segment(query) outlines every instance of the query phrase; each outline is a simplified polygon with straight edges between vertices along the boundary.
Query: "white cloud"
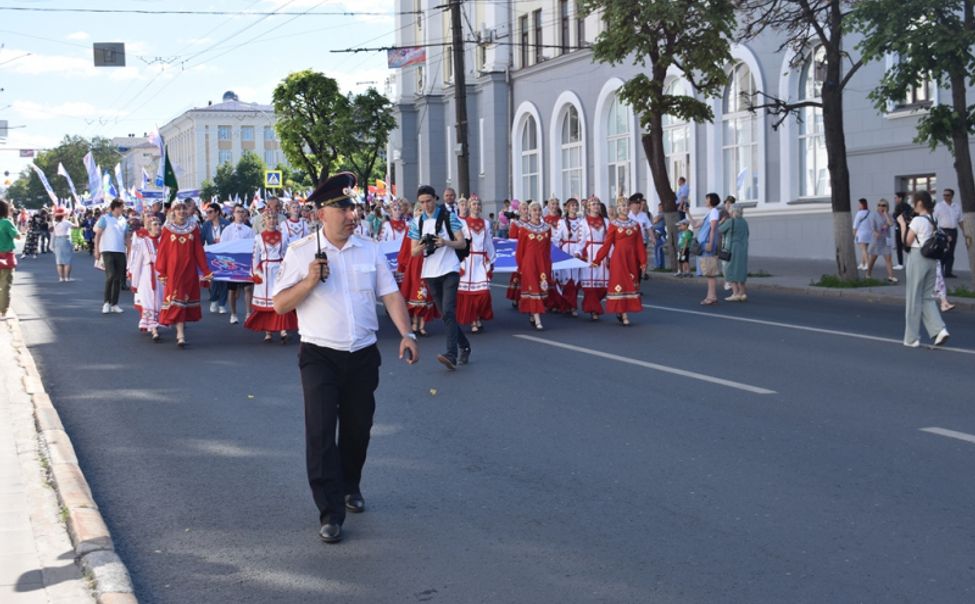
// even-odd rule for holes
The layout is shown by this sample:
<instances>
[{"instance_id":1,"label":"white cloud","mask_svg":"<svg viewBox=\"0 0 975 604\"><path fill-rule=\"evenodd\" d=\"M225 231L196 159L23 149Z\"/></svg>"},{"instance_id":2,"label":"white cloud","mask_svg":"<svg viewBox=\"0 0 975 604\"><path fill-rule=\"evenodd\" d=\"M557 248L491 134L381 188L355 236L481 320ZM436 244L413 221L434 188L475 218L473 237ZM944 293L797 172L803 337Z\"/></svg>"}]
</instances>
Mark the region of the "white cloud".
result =
<instances>
[{"instance_id":1,"label":"white cloud","mask_svg":"<svg viewBox=\"0 0 975 604\"><path fill-rule=\"evenodd\" d=\"M67 35L66 38L70 40L83 41L89 40L91 37L89 33L82 31L78 31Z\"/></svg>"},{"instance_id":2,"label":"white cloud","mask_svg":"<svg viewBox=\"0 0 975 604\"><path fill-rule=\"evenodd\" d=\"M89 78L103 76L107 76L114 81L121 81L135 79L144 79L138 68L130 64L123 68L111 67L96 68L93 64L93 59L90 54L80 55L65 55L30 53L29 55L0 67L0 72L6 72L25 75L61 75L76 78ZM27 54L27 51L19 49L5 49L10 54Z\"/></svg>"},{"instance_id":3,"label":"white cloud","mask_svg":"<svg viewBox=\"0 0 975 604\"><path fill-rule=\"evenodd\" d=\"M12 110L19 115L28 120L42 120L64 118L74 118L95 119L105 117L112 117L117 115L86 102L69 101L57 104L46 105L31 101L13 101Z\"/></svg>"}]
</instances>

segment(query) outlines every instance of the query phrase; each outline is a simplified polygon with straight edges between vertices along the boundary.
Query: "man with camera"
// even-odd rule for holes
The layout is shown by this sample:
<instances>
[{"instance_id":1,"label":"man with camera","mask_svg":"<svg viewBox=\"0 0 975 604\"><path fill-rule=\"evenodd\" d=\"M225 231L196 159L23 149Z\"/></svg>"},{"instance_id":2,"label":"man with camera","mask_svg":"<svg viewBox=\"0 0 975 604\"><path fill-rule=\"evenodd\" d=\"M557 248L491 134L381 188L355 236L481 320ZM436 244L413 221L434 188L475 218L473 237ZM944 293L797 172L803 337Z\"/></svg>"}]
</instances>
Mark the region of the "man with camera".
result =
<instances>
[{"instance_id":1,"label":"man with camera","mask_svg":"<svg viewBox=\"0 0 975 604\"><path fill-rule=\"evenodd\" d=\"M418 360L418 352L404 300L378 243L355 236L354 175L342 172L321 183L307 200L315 205L323 228L290 244L279 271L273 298L274 310L281 315L296 309L300 336L299 365L304 398L307 473L314 500L319 509L320 537L326 543L339 543L346 512L361 513L366 509L360 486L375 408L374 394L379 382L380 354L375 342L379 326L375 301L380 297L401 336L398 355L412 365Z\"/></svg>"},{"instance_id":2,"label":"man with camera","mask_svg":"<svg viewBox=\"0 0 975 604\"><path fill-rule=\"evenodd\" d=\"M468 364L471 352L470 344L456 321L456 306L461 261L458 253L468 248L463 235L463 226L456 213L451 212L444 206L438 206L435 189L429 185L421 185L417 193L417 201L424 211L410 227L409 236L412 241L412 255L417 256L422 254L424 258L421 276L426 282L432 298L444 321L447 342L446 353L438 356L437 360L449 370L455 370L457 366Z\"/></svg>"}]
</instances>

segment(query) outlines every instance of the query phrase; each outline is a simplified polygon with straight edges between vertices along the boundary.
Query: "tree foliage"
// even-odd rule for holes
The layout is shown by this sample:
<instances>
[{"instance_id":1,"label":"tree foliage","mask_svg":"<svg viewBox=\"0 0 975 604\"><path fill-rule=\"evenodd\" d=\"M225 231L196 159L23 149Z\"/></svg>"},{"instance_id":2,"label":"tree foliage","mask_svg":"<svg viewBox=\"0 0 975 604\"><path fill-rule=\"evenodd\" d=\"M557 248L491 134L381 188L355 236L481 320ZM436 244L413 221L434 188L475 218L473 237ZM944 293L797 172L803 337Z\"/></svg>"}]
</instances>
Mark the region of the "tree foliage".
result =
<instances>
[{"instance_id":1,"label":"tree foliage","mask_svg":"<svg viewBox=\"0 0 975 604\"><path fill-rule=\"evenodd\" d=\"M343 141L344 152L343 159L349 170L356 174L360 185L363 186L383 173L377 169L381 160L385 159L385 151L390 135L396 124L392 111L392 105L388 99L373 88L369 88L365 93L349 97L349 111L346 134L347 140Z\"/></svg>"},{"instance_id":2,"label":"tree foliage","mask_svg":"<svg viewBox=\"0 0 975 604\"><path fill-rule=\"evenodd\" d=\"M236 166L228 161L218 166L213 181L207 180L202 183L201 196L207 198L215 195L223 200L230 200L238 197L244 201L249 201L258 190L263 186L264 180L265 165L260 157L252 151L244 151Z\"/></svg>"},{"instance_id":3,"label":"tree foliage","mask_svg":"<svg viewBox=\"0 0 975 604\"><path fill-rule=\"evenodd\" d=\"M34 159L34 163L43 171L52 187L59 198L68 198L71 194L66 180L57 174L58 163L62 163L70 175L79 195L89 192L87 172L83 163L83 156L91 150L97 163L104 170L111 170L121 159L121 155L108 138L96 137L90 139L80 136L66 135L58 145L52 149L40 151ZM19 204L35 209L51 202L47 195L37 175L29 168L25 168L7 190L7 197Z\"/></svg>"}]
</instances>

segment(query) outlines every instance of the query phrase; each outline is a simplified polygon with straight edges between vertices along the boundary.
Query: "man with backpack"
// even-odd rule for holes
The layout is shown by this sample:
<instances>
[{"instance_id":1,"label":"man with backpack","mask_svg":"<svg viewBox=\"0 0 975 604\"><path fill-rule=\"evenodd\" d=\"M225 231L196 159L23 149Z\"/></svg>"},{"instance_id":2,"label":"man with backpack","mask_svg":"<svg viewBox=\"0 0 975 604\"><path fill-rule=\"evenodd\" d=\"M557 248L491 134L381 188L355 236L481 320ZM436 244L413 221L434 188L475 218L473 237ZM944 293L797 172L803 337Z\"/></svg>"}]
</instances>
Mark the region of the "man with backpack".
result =
<instances>
[{"instance_id":1,"label":"man with backpack","mask_svg":"<svg viewBox=\"0 0 975 604\"><path fill-rule=\"evenodd\" d=\"M421 185L417 193L417 203L424 209L417 220L411 225L408 236L412 241L412 255L424 257L421 276L426 282L429 292L444 321L446 334L446 353L438 356L437 360L451 371L459 365L465 365L469 361L471 350L469 342L459 327L456 318L457 291L459 286L461 261L469 250L469 241L465 239L463 225L455 213L449 211L442 205L437 206L438 196L431 185Z\"/></svg>"}]
</instances>

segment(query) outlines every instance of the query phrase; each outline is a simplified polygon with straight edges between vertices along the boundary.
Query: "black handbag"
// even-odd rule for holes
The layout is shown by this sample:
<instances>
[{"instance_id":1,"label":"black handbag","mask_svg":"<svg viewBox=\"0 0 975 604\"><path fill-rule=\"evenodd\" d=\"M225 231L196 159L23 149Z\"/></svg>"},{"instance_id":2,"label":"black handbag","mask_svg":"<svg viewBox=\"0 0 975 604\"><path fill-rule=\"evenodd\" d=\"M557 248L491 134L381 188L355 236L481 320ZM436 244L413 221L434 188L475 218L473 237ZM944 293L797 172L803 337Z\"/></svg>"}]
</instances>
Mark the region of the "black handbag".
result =
<instances>
[{"instance_id":1,"label":"black handbag","mask_svg":"<svg viewBox=\"0 0 975 604\"><path fill-rule=\"evenodd\" d=\"M718 252L718 259L726 262L731 261L732 255L730 248L730 243L726 243L726 241L730 241L730 238L726 240L722 240L721 248ZM735 225L734 219L732 218L731 238L733 237Z\"/></svg>"}]
</instances>

